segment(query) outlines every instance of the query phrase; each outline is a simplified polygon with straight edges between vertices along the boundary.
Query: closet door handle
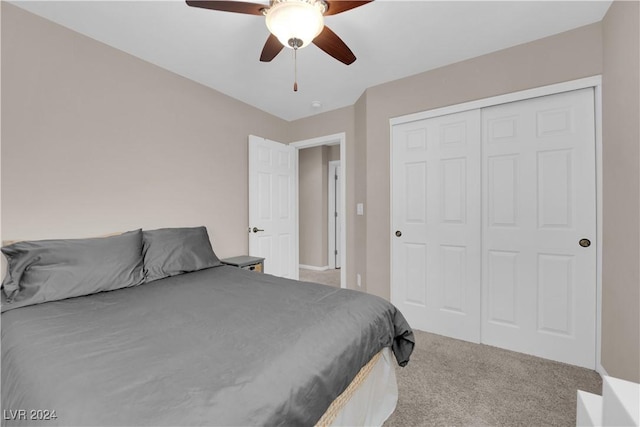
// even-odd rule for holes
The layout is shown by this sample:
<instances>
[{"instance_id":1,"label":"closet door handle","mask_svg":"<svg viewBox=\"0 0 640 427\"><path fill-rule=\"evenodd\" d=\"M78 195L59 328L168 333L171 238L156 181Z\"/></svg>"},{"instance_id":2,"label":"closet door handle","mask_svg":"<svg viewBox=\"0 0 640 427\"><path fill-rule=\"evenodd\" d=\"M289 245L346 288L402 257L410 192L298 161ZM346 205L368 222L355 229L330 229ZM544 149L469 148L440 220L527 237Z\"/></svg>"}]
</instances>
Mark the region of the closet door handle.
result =
<instances>
[{"instance_id":1,"label":"closet door handle","mask_svg":"<svg viewBox=\"0 0 640 427\"><path fill-rule=\"evenodd\" d=\"M590 246L591 245L591 241L588 239L584 238L579 240L579 244L580 246L585 248Z\"/></svg>"},{"instance_id":2,"label":"closet door handle","mask_svg":"<svg viewBox=\"0 0 640 427\"><path fill-rule=\"evenodd\" d=\"M399 230L398 229L395 233L396 237L400 237L402 236L402 232Z\"/></svg>"}]
</instances>

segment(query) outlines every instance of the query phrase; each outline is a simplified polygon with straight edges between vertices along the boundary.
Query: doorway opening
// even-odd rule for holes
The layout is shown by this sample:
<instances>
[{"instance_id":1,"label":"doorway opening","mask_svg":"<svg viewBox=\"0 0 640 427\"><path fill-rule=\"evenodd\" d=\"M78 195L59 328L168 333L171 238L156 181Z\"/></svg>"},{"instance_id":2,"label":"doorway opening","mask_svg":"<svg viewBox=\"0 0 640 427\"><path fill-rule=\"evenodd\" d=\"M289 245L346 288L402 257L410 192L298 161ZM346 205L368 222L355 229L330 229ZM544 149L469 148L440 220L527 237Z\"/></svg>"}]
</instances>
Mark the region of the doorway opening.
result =
<instances>
[{"instance_id":1,"label":"doorway opening","mask_svg":"<svg viewBox=\"0 0 640 427\"><path fill-rule=\"evenodd\" d=\"M346 246L345 241L346 231L345 208L345 134L341 133L292 143L290 145L298 150L298 215L299 267L300 279L322 283L338 287L346 288Z\"/></svg>"}]
</instances>

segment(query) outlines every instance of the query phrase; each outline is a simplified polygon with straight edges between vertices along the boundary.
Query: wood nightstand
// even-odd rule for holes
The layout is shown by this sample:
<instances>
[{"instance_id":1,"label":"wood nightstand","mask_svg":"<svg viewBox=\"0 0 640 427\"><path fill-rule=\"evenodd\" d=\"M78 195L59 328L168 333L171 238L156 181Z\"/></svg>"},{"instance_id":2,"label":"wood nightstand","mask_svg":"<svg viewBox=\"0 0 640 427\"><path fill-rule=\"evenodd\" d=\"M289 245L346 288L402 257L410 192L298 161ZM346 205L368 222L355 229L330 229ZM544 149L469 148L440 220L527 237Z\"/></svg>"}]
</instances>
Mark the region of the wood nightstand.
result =
<instances>
[{"instance_id":1,"label":"wood nightstand","mask_svg":"<svg viewBox=\"0 0 640 427\"><path fill-rule=\"evenodd\" d=\"M262 273L264 270L264 262L265 258L256 257L248 256L235 256L237 257L226 258L221 260L222 263L233 266L248 270L254 271Z\"/></svg>"}]
</instances>

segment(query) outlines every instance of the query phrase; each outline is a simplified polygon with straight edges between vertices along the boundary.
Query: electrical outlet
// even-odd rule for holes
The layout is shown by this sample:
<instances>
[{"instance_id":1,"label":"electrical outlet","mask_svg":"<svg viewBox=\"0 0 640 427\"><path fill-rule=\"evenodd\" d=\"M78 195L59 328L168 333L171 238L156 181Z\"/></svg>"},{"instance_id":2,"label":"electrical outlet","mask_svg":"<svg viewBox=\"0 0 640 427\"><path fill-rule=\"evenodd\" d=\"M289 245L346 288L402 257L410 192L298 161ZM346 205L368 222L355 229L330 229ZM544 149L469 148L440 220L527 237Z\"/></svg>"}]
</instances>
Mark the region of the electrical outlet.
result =
<instances>
[{"instance_id":1,"label":"electrical outlet","mask_svg":"<svg viewBox=\"0 0 640 427\"><path fill-rule=\"evenodd\" d=\"M356 205L357 211L357 215L364 215L364 207L363 203L357 203L357 207Z\"/></svg>"},{"instance_id":2,"label":"electrical outlet","mask_svg":"<svg viewBox=\"0 0 640 427\"><path fill-rule=\"evenodd\" d=\"M357 273L356 277L357 281L357 286L360 287L362 286L361 279L361 274Z\"/></svg>"}]
</instances>

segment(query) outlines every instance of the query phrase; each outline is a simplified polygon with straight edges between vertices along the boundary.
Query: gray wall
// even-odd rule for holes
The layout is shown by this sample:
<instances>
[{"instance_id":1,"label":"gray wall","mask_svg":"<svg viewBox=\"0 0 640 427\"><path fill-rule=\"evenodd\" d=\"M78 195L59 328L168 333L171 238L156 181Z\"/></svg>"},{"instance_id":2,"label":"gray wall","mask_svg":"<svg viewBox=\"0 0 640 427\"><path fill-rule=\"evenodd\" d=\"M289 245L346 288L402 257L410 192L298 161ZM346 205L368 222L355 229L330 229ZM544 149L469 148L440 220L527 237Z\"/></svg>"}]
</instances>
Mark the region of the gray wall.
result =
<instances>
[{"instance_id":1,"label":"gray wall","mask_svg":"<svg viewBox=\"0 0 640 427\"><path fill-rule=\"evenodd\" d=\"M368 89L366 97L366 204L365 208L366 230L366 265L356 267L367 271L367 291L389 299L390 285L390 178L389 119L393 117L560 82L600 74L602 70L602 40L600 22L567 32L482 56Z\"/></svg>"},{"instance_id":2,"label":"gray wall","mask_svg":"<svg viewBox=\"0 0 640 427\"><path fill-rule=\"evenodd\" d=\"M286 140L287 122L217 92L29 13L2 1L2 236L4 240L40 238L82 237L137 228L204 225L208 227L214 248L220 257L242 254L248 250L246 230L248 218L248 170L247 135L253 134L276 140Z\"/></svg>"},{"instance_id":3,"label":"gray wall","mask_svg":"<svg viewBox=\"0 0 640 427\"><path fill-rule=\"evenodd\" d=\"M356 134L355 138L356 156L354 164L355 169L354 200L355 203L363 203L366 201L367 183L366 179L367 167L367 94L366 91L355 104L355 116L354 114ZM361 275L361 288L367 292L367 272L366 267L367 245L367 230L366 215L357 215L355 221L355 231L356 241L355 245L359 248L353 255L353 260L355 271L351 270L351 277L355 277L356 273Z\"/></svg>"},{"instance_id":4,"label":"gray wall","mask_svg":"<svg viewBox=\"0 0 640 427\"><path fill-rule=\"evenodd\" d=\"M299 150L299 263L307 266L324 267L328 266L328 171L329 161L339 160L339 145L319 146Z\"/></svg>"},{"instance_id":5,"label":"gray wall","mask_svg":"<svg viewBox=\"0 0 640 427\"><path fill-rule=\"evenodd\" d=\"M640 109L640 58L640 3L615 1L603 20L603 191L604 195L603 230L602 364L610 375L640 383L640 148L640 131L639 127Z\"/></svg>"},{"instance_id":6,"label":"gray wall","mask_svg":"<svg viewBox=\"0 0 640 427\"><path fill-rule=\"evenodd\" d=\"M327 147L319 146L299 150L299 263L308 266L323 267L327 265L327 170L325 166L327 162Z\"/></svg>"}]
</instances>

